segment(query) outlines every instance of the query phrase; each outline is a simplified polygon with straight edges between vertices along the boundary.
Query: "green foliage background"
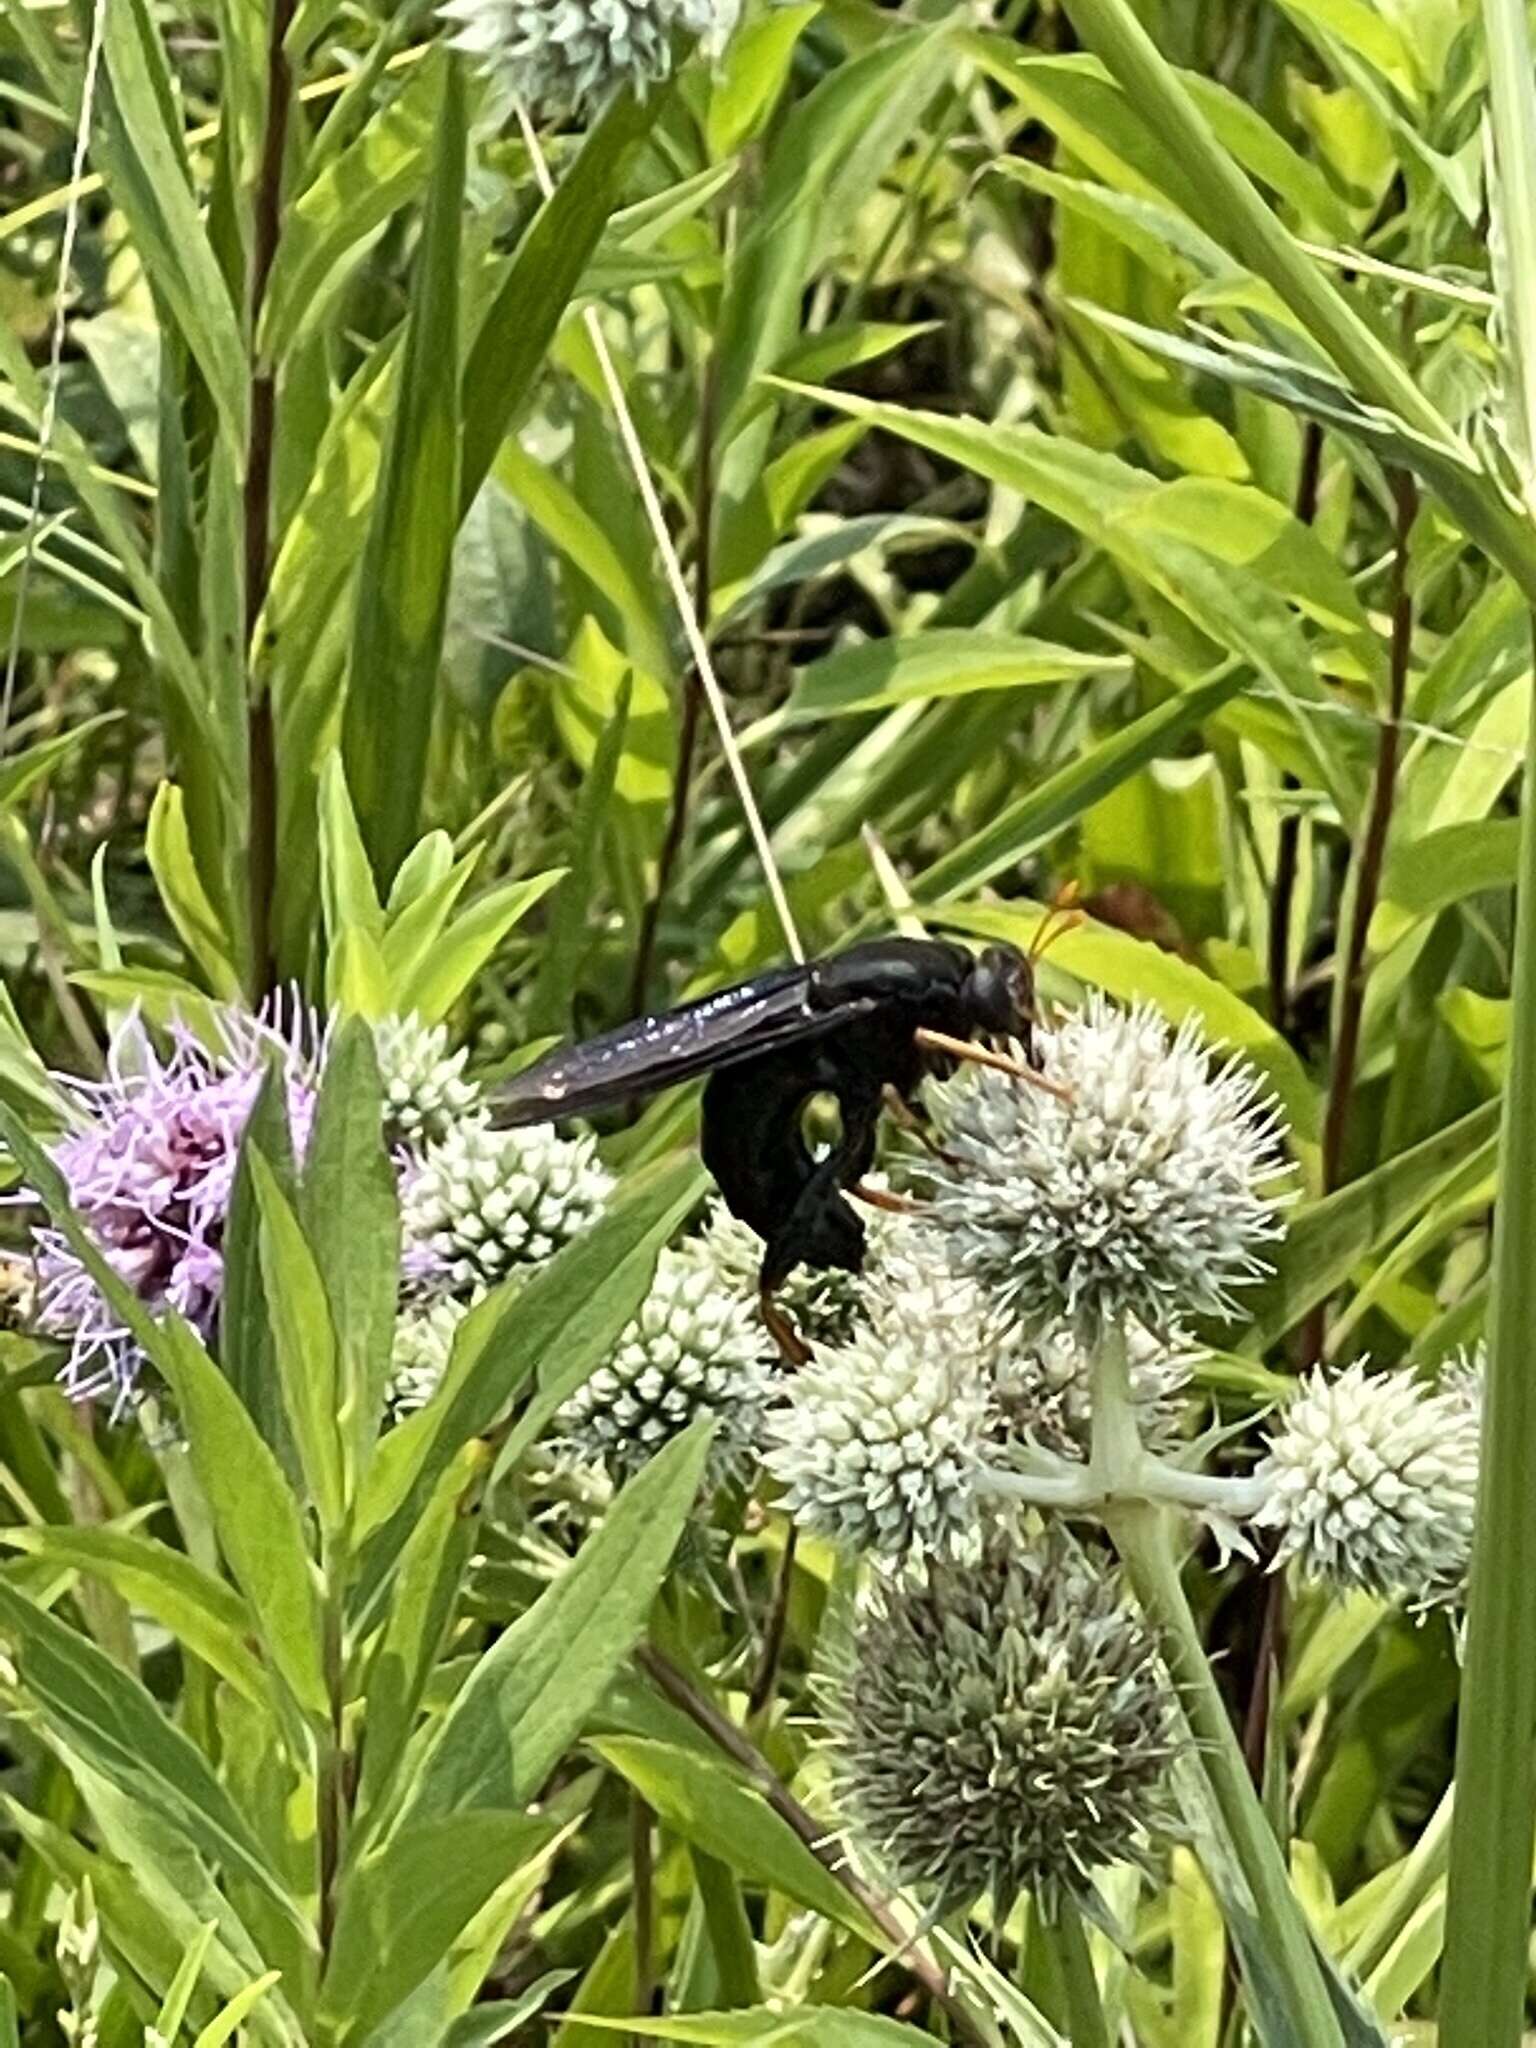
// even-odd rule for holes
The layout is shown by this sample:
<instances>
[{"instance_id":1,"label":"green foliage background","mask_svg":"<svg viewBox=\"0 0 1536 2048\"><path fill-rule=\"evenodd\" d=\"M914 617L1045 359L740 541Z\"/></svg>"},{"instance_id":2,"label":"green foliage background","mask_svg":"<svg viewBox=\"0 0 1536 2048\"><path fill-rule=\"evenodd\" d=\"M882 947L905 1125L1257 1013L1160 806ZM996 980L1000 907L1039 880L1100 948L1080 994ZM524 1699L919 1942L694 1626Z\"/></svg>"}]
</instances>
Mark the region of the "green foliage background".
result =
<instances>
[{"instance_id":1,"label":"green foliage background","mask_svg":"<svg viewBox=\"0 0 1536 2048\"><path fill-rule=\"evenodd\" d=\"M51 1113L39 1062L91 1071L113 1019L297 984L351 1013L450 1019L484 1065L747 972L783 948L623 458L581 312L599 308L710 639L800 928L813 951L892 923L871 830L923 924L1022 941L1068 877L1090 915L1049 954L1046 993L1143 997L1241 1051L1271 1082L1291 1123L1300 1190L1274 1277L1205 1389L1217 1415L1242 1420L1319 1359L1425 1370L1484 1334L1519 939L1513 915L1536 577L1531 469L1529 93L1510 87L1489 153L1489 26L1509 77L1529 78L1521 10L1466 0L910 0L752 4L724 62L545 138L557 190L543 203L523 138L420 5L226 0L197 15L149 0L12 5L1 21L0 633L20 656L0 781L0 1097L18 1166ZM1489 1767L1529 1732L1530 1592L1521 1274L1536 1248L1507 1232L1500 1443L1462 1707L1473 1756L1442 1975L1458 1666L1447 1627L1313 1594L1267 1632L1265 1582L1199 1552L1188 1579L1240 1724L1280 1655L1259 1779L1310 1926L1358 1997L1290 2032L1207 1843L1176 1848L1165 1884L1119 1900L1134 1936L1089 1997L1027 1911L979 1952L945 1928L921 1945L818 1856L824 1793L808 1689L834 1567L809 1545L791 1582L786 1683L769 1713L745 1715L742 1664L785 1534L771 1512L747 1520L733 1610L666 1576L705 1448L685 1439L639 1477L572 1563L472 1529L463 1512L615 1338L696 1192L688 1098L660 1100L605 1146L625 1193L594 1239L470 1325L451 1398L375 1445L391 1218L345 1134L377 1130L377 1077L360 1031L327 1087L336 1154L299 1187L252 1145L239 1225L275 1299L321 1304L232 1338L277 1371L301 1469L282 1468L259 1415L182 1327L144 1333L188 1431L186 1451L96 1427L51 1386L52 1354L11 1334L0 1396L0 1631L9 1647L0 2039L51 2045L90 2016L102 2042L467 2043L517 2037L594 2048L660 1983L669 2039L895 2048L923 2033L1189 2048L1241 2042L1434 2040L1443 1996L1466 1999L1445 2048L1500 2048L1526 2004L1530 1787ZM56 318L63 366L35 540L23 544ZM375 1230L328 1241L326 1187L375 1206ZM93 27L103 31L85 180L72 157ZM1536 1119L1513 1114L1504 1185L1530 1185ZM76 204L80 229L61 301L60 236Z\"/></svg>"}]
</instances>

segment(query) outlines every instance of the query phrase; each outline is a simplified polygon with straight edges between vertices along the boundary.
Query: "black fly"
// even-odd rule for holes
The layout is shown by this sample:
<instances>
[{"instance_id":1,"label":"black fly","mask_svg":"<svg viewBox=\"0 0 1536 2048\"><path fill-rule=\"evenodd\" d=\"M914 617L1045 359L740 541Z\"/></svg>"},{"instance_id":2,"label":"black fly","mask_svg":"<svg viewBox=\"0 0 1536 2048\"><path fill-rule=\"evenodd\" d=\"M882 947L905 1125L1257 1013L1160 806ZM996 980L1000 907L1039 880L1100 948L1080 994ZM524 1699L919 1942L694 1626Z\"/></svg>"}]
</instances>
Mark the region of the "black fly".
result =
<instances>
[{"instance_id":1,"label":"black fly","mask_svg":"<svg viewBox=\"0 0 1536 2048\"><path fill-rule=\"evenodd\" d=\"M978 1059L1034 1079L1035 986L1032 960L1012 946L991 945L978 956L956 943L896 937L868 942L814 962L775 969L665 1013L639 1018L600 1037L544 1057L497 1091L496 1122L509 1126L595 1112L704 1075L701 1154L732 1212L766 1241L760 1274L765 1320L791 1357L804 1351L770 1296L797 1265L858 1271L864 1262L865 1226L845 1197L882 1198L859 1185L873 1162L881 1107L917 1122L912 1099L925 1075L946 1070L956 1058ZM818 1093L837 1099L841 1136L821 1157L812 1153L802 1128L805 1105ZM974 1042L978 1034L1021 1043L1027 1066Z\"/></svg>"}]
</instances>

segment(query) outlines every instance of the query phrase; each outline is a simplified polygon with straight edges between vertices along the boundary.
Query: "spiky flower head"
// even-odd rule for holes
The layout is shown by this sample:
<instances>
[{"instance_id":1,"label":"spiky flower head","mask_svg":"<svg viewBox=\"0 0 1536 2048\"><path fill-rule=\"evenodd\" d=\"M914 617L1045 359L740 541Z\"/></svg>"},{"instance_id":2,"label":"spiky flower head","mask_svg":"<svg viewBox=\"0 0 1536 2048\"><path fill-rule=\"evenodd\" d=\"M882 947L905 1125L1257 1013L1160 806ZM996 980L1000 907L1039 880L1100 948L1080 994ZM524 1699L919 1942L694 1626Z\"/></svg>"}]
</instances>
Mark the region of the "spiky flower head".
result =
<instances>
[{"instance_id":1,"label":"spiky flower head","mask_svg":"<svg viewBox=\"0 0 1536 2048\"><path fill-rule=\"evenodd\" d=\"M935 1563L923 1581L876 1579L829 1689L827 1714L834 1782L841 1809L889 1878L949 1908L990 1896L1001 1914L1026 1889L1050 1906L1062 1893L1091 1903L1091 1874L1109 1864L1146 1861L1153 1838L1173 1825L1166 1779L1178 1743L1174 1700L1150 1636L1111 1575L1056 1526L1028 1545L994 1540L974 1563Z\"/></svg>"},{"instance_id":2,"label":"spiky flower head","mask_svg":"<svg viewBox=\"0 0 1536 2048\"><path fill-rule=\"evenodd\" d=\"M464 1298L500 1282L518 1269L537 1266L595 1222L611 1190L612 1178L597 1160L592 1138L563 1139L549 1125L498 1131L474 1122L455 1126L406 1170L401 1185L403 1268L409 1287L423 1295L450 1293Z\"/></svg>"},{"instance_id":3,"label":"spiky flower head","mask_svg":"<svg viewBox=\"0 0 1536 2048\"><path fill-rule=\"evenodd\" d=\"M485 1116L482 1094L463 1074L468 1057L467 1047L450 1053L447 1025L429 1026L413 1015L385 1017L375 1025L374 1031L384 1095L386 1136L393 1142L416 1146L443 1139L454 1126Z\"/></svg>"},{"instance_id":4,"label":"spiky flower head","mask_svg":"<svg viewBox=\"0 0 1536 2048\"><path fill-rule=\"evenodd\" d=\"M1372 1374L1358 1362L1331 1378L1314 1371L1285 1408L1254 1479L1267 1493L1253 1520L1278 1532L1276 1564L1294 1563L1305 1577L1402 1601L1414 1611L1458 1602L1464 1591L1471 1553L1478 1470L1481 1383L1475 1373L1450 1374L1437 1388L1401 1372Z\"/></svg>"},{"instance_id":5,"label":"spiky flower head","mask_svg":"<svg viewBox=\"0 0 1536 2048\"><path fill-rule=\"evenodd\" d=\"M211 1045L178 1020L164 1034L164 1051L136 1012L115 1034L100 1081L55 1077L75 1116L70 1129L48 1147L74 1207L115 1271L150 1310L176 1309L209 1340L216 1332L223 1282L223 1241L241 1139L272 1062L282 1062L291 1137L299 1157L307 1147L325 1033L314 1015L295 1006L258 1017L229 1007L211 1015L220 1043ZM131 1398L144 1360L138 1347L61 1232L49 1225L32 1231L38 1281L36 1327L71 1345L61 1378L76 1398L111 1396L115 1412Z\"/></svg>"},{"instance_id":6,"label":"spiky flower head","mask_svg":"<svg viewBox=\"0 0 1536 2048\"><path fill-rule=\"evenodd\" d=\"M397 1318L392 1351L390 1405L395 1415L402 1417L424 1406L436 1394L446 1372L459 1326L474 1302L445 1295L421 1307L410 1307Z\"/></svg>"},{"instance_id":7,"label":"spiky flower head","mask_svg":"<svg viewBox=\"0 0 1536 2048\"><path fill-rule=\"evenodd\" d=\"M891 1562L920 1566L933 1558L974 1556L981 1542L980 1491L991 1411L990 1381L968 1352L937 1342L914 1320L906 1330L859 1328L840 1346L825 1346L789 1380L783 1401L767 1417L764 1463L783 1488L785 1507L797 1522L852 1552L870 1552Z\"/></svg>"},{"instance_id":8,"label":"spiky flower head","mask_svg":"<svg viewBox=\"0 0 1536 2048\"><path fill-rule=\"evenodd\" d=\"M997 1407L1006 1433L1064 1457L1081 1458L1090 1448L1092 1413L1092 1355L1076 1322L1063 1318L1040 1329L1015 1325L997 1346L993 1368ZM1196 1347L1175 1329L1165 1342L1132 1320L1125 1325L1131 1392L1142 1443L1153 1452L1169 1451L1183 1433L1186 1388Z\"/></svg>"},{"instance_id":9,"label":"spiky flower head","mask_svg":"<svg viewBox=\"0 0 1536 2048\"><path fill-rule=\"evenodd\" d=\"M600 1465L618 1486L701 1414L715 1418L710 1479L726 1478L757 1445L773 1385L756 1316L720 1287L710 1264L686 1248L662 1252L650 1292L609 1358L561 1409L555 1425L566 1447L579 1458Z\"/></svg>"},{"instance_id":10,"label":"spiky flower head","mask_svg":"<svg viewBox=\"0 0 1536 2048\"><path fill-rule=\"evenodd\" d=\"M1261 1249L1280 1230L1272 1183L1281 1166L1275 1114L1254 1075L1234 1065L1219 1066L1190 1019L1173 1031L1149 1006L1118 1010L1097 995L1038 1040L1047 1076L1069 1091L1063 1098L977 1066L935 1089L945 1150L956 1163L934 1167L933 1211L946 1232L953 1261L1030 1320L1100 1320L1130 1316L1158 1336L1188 1316L1231 1314L1233 1289L1264 1272Z\"/></svg>"},{"instance_id":11,"label":"spiky flower head","mask_svg":"<svg viewBox=\"0 0 1536 2048\"><path fill-rule=\"evenodd\" d=\"M446 0L440 11L453 28L453 45L467 52L507 93L541 115L560 116L591 111L614 90L626 86L641 94L670 76L679 46L697 39L712 56L721 50L735 27L740 0Z\"/></svg>"},{"instance_id":12,"label":"spiky flower head","mask_svg":"<svg viewBox=\"0 0 1536 2048\"><path fill-rule=\"evenodd\" d=\"M795 1269L776 1296L800 1335L813 1347L845 1341L865 1315L860 1277L840 1270L818 1272L802 1266ZM750 1227L733 1216L721 1200L709 1205L702 1230L693 1241L700 1257L713 1267L719 1286L745 1306L756 1304L764 1243ZM891 1218L875 1210L864 1215L867 1237L867 1263L876 1264Z\"/></svg>"}]
</instances>

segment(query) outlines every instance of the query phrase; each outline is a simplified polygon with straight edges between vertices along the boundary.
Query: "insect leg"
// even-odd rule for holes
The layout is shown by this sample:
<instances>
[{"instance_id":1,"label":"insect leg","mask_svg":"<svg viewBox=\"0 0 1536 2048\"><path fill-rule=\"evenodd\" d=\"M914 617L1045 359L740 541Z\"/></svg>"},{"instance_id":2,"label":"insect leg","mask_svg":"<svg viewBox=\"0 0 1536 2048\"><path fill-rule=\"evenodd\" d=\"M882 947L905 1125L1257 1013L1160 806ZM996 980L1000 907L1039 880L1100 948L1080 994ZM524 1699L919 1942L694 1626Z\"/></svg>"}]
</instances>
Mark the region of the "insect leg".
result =
<instances>
[{"instance_id":1,"label":"insect leg","mask_svg":"<svg viewBox=\"0 0 1536 2048\"><path fill-rule=\"evenodd\" d=\"M1011 1075L1065 1102L1073 1100L1071 1089L1048 1079L1028 1065L973 1041L961 1039L920 1026L914 1033L916 1043L926 1050L941 1052L949 1057L989 1067Z\"/></svg>"},{"instance_id":2,"label":"insect leg","mask_svg":"<svg viewBox=\"0 0 1536 2048\"><path fill-rule=\"evenodd\" d=\"M775 1299L771 1290L765 1287L759 1290L759 1307L761 1318L788 1365L797 1368L807 1363L811 1356L810 1348L801 1337L787 1313Z\"/></svg>"},{"instance_id":3,"label":"insect leg","mask_svg":"<svg viewBox=\"0 0 1536 2048\"><path fill-rule=\"evenodd\" d=\"M882 1097L885 1107L899 1127L908 1133L932 1156L949 1165L958 1164L957 1160L941 1146L932 1134L925 1115L901 1093L894 1083L886 1083L882 1091Z\"/></svg>"},{"instance_id":4,"label":"insect leg","mask_svg":"<svg viewBox=\"0 0 1536 2048\"><path fill-rule=\"evenodd\" d=\"M873 1207L892 1213L901 1214L920 1213L923 1205L912 1198L894 1191L871 1187L859 1182L850 1186L848 1191L851 1195Z\"/></svg>"}]
</instances>

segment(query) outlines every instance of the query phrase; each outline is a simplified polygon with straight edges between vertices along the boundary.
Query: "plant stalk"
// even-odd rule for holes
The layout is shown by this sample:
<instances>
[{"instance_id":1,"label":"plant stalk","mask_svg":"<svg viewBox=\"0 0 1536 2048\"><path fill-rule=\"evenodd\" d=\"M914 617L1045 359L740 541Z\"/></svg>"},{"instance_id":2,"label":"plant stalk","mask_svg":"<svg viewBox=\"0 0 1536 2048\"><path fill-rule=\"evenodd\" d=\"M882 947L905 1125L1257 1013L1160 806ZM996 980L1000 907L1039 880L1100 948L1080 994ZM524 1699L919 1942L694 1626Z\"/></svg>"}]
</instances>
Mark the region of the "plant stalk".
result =
<instances>
[{"instance_id":1,"label":"plant stalk","mask_svg":"<svg viewBox=\"0 0 1536 2048\"><path fill-rule=\"evenodd\" d=\"M991 2037L967 2004L951 1987L947 1974L921 1939L904 1926L885 1899L866 1884L849 1863L840 1846L793 1795L751 1740L660 1650L644 1643L635 1653L637 1663L667 1699L685 1713L715 1745L751 1779L767 1803L867 1915L890 1944L890 1959L948 2014L956 2040L974 2048L991 2048Z\"/></svg>"},{"instance_id":2,"label":"plant stalk","mask_svg":"<svg viewBox=\"0 0 1536 2048\"><path fill-rule=\"evenodd\" d=\"M1112 2048L1104 2014L1083 1916L1074 1904L1065 1899L1060 1903L1053 1937L1063 1982L1070 2048Z\"/></svg>"},{"instance_id":3,"label":"plant stalk","mask_svg":"<svg viewBox=\"0 0 1536 2048\"><path fill-rule=\"evenodd\" d=\"M631 1792L630 1831L633 1898L634 1958L633 2011L640 2016L651 2015L655 1993L655 1891L653 1813L639 1792ZM637 2048L645 2038L641 2032L631 2037Z\"/></svg>"},{"instance_id":4,"label":"plant stalk","mask_svg":"<svg viewBox=\"0 0 1536 2048\"><path fill-rule=\"evenodd\" d=\"M247 315L251 349L250 408L244 489L246 648L252 674L248 715L248 856L251 995L258 1002L276 983L270 920L276 872L277 798L275 739L269 678L264 675L255 636L268 591L271 563L271 504L276 425L277 368L258 354L257 334L281 228L283 173L294 84L285 48L298 0L272 0L269 28L265 127L253 204L253 238Z\"/></svg>"},{"instance_id":5,"label":"plant stalk","mask_svg":"<svg viewBox=\"0 0 1536 2048\"><path fill-rule=\"evenodd\" d=\"M1128 1501L1109 1510L1105 1523L1143 1612L1154 1629L1195 1741L1197 1758L1211 1798L1212 1816L1246 1879L1277 1976L1286 1993L1296 2042L1307 2048L1342 2048L1342 2037L1310 1934L1293 1891L1278 1841L1258 1799L1181 1584L1169 1511L1143 1502Z\"/></svg>"}]
</instances>

